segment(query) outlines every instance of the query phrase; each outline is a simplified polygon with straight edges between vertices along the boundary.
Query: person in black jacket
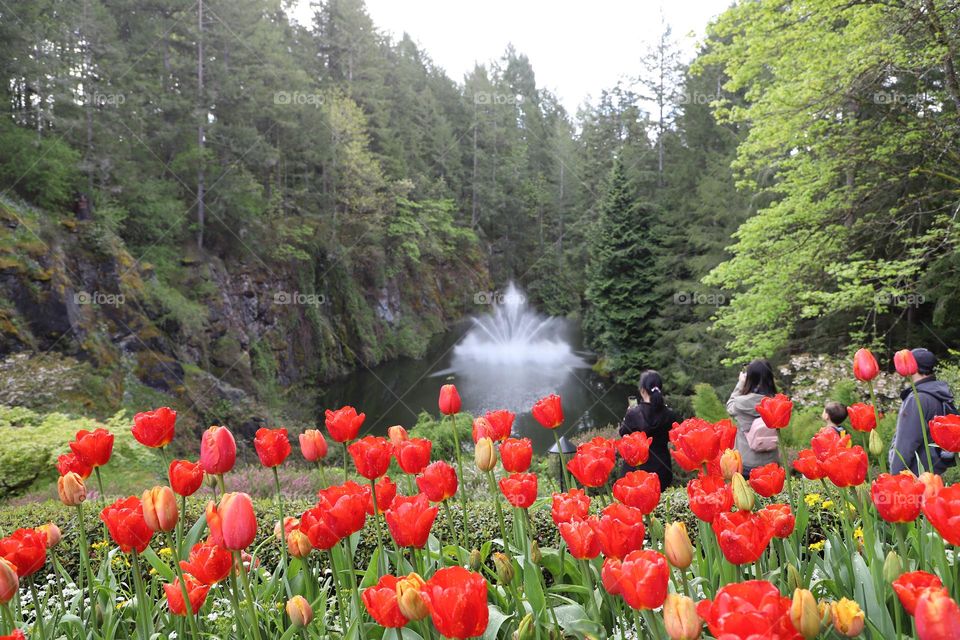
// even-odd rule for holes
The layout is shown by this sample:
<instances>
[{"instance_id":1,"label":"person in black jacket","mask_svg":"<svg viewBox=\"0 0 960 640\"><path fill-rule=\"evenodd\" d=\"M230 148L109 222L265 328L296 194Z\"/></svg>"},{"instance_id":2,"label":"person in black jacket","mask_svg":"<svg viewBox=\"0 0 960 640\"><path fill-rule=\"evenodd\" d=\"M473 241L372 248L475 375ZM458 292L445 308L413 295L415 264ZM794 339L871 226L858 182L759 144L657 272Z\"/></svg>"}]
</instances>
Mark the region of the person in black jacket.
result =
<instances>
[{"instance_id":1,"label":"person in black jacket","mask_svg":"<svg viewBox=\"0 0 960 640\"><path fill-rule=\"evenodd\" d=\"M659 476L661 489L667 488L672 482L673 477L670 452L668 448L669 440L669 432L677 417L673 410L666 405L663 394L663 380L656 370L647 370L641 376L639 386L640 402L628 409L619 429L620 436L640 431L652 438L648 461L642 465L627 470L636 469L654 473Z\"/></svg>"},{"instance_id":2,"label":"person in black jacket","mask_svg":"<svg viewBox=\"0 0 960 640\"><path fill-rule=\"evenodd\" d=\"M954 396L946 383L937 379L934 372L937 360L934 354L926 349L918 348L912 350L919 371L912 376L923 412L923 425L912 388L906 387L901 394L902 403L898 415L895 434L889 453L890 473L895 474L908 470L915 474L924 471L930 471L941 476L955 461L952 455L942 451L934 444L929 428L929 421L935 417L955 412ZM928 468L928 457L924 445L924 430L929 446L929 460L932 464L932 469Z\"/></svg>"}]
</instances>

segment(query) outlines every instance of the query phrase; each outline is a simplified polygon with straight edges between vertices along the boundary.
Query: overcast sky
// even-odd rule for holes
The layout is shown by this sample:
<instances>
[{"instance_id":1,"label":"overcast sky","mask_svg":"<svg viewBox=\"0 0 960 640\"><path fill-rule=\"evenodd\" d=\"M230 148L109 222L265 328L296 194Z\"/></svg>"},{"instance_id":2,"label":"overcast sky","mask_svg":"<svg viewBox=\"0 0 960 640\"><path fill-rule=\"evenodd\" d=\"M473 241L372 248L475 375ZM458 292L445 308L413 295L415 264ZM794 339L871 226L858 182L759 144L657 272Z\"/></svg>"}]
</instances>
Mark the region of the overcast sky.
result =
<instances>
[{"instance_id":1,"label":"overcast sky","mask_svg":"<svg viewBox=\"0 0 960 640\"><path fill-rule=\"evenodd\" d=\"M637 76L640 56L660 33L661 15L672 27L675 38L688 57L692 56L708 22L731 4L733 0L674 0L670 2L643 0L366 0L368 11L379 30L399 36L406 31L455 81L462 82L464 75L476 62L485 63L500 57L509 43L531 60L539 86L553 90L571 114L589 96L596 98L602 89L613 87L622 76ZM309 0L300 0L297 18L309 22Z\"/></svg>"}]
</instances>

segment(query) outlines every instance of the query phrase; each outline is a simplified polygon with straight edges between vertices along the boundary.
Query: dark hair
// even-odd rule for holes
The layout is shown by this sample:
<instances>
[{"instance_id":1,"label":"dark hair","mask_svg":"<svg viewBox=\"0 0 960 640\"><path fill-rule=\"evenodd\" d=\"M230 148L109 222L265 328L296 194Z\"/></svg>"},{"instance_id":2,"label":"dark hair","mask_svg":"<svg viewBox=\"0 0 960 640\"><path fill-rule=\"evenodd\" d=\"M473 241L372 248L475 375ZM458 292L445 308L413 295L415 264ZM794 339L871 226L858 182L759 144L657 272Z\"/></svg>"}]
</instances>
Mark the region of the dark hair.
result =
<instances>
[{"instance_id":1,"label":"dark hair","mask_svg":"<svg viewBox=\"0 0 960 640\"><path fill-rule=\"evenodd\" d=\"M773 371L769 362L765 359L754 359L746 368L746 376L742 393L758 393L767 396L772 396L776 394L777 390L773 375Z\"/></svg>"},{"instance_id":2,"label":"dark hair","mask_svg":"<svg viewBox=\"0 0 960 640\"><path fill-rule=\"evenodd\" d=\"M664 409L665 405L663 394L663 381L660 375L657 371L651 369L643 372L641 375L638 389L644 391L649 395L651 408L655 413L659 413Z\"/></svg>"},{"instance_id":3,"label":"dark hair","mask_svg":"<svg viewBox=\"0 0 960 640\"><path fill-rule=\"evenodd\" d=\"M848 412L846 406L839 402L830 400L825 405L824 410L833 424L838 426L846 420L848 416Z\"/></svg>"}]
</instances>

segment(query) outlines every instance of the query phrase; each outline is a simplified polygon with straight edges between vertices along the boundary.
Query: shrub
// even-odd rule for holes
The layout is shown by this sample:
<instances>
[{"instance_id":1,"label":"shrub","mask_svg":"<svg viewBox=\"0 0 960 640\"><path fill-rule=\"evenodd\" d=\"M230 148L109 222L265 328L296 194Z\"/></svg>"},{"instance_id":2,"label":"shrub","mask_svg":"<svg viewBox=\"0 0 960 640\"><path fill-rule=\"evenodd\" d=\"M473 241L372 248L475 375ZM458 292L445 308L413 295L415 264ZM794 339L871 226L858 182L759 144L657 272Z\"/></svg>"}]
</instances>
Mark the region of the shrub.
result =
<instances>
[{"instance_id":1,"label":"shrub","mask_svg":"<svg viewBox=\"0 0 960 640\"><path fill-rule=\"evenodd\" d=\"M692 400L692 408L695 415L711 422L716 422L729 417L724 404L711 384L703 383L695 384Z\"/></svg>"}]
</instances>

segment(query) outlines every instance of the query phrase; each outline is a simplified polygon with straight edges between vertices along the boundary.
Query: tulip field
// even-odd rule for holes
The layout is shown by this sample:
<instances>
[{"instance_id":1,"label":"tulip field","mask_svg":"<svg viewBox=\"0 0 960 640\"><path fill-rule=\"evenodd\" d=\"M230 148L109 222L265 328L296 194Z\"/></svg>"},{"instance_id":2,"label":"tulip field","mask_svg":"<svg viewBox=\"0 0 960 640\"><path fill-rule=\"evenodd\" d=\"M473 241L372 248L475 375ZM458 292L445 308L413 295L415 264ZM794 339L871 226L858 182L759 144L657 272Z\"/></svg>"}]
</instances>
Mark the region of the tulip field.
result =
<instances>
[{"instance_id":1,"label":"tulip field","mask_svg":"<svg viewBox=\"0 0 960 640\"><path fill-rule=\"evenodd\" d=\"M260 462L276 478L275 518L258 521L250 495L230 491L238 444L228 427L213 426L203 433L197 460L166 460L176 427L176 413L166 407L135 415L132 436L162 457L168 469L167 482L108 504L88 495L88 486L105 495L99 468L110 464L114 436L108 430L79 431L58 461L58 494L72 518L15 531L0 540L0 637L42 639L186 638L515 639L604 638L790 640L820 638L915 638L937 640L960 637L960 562L960 485L945 486L939 475L886 474L887 451L874 432L879 416L872 403L855 413L850 434L824 427L800 453L780 450L780 460L744 473L734 423L692 417L672 426L669 436L673 461L685 471L688 520L662 521L652 513L664 501L684 493L662 491L657 474L631 469L647 462L651 438L639 431L618 439L592 438L561 462L565 491L547 491L548 480L530 472L533 454L530 440L512 437L513 413L495 410L467 424L455 386L440 388L438 409L457 440L455 460L432 460L432 442L397 425L384 437L358 435L366 417L351 406L326 412L325 429L299 433L300 455L321 470L326 483L311 508L294 514L285 502L277 473L294 449L286 429L259 429L253 443ZM484 500L497 512L498 536L471 545L471 510ZM768 428L791 429L792 402L776 394L756 407ZM561 398L552 394L531 407L535 421L555 434L565 425ZM945 451L960 449L960 415L934 418L930 435ZM852 371L870 393L878 363L867 350L859 351ZM529 514L540 509L550 513L560 544L539 540ZM462 482L467 465L487 481L488 493L467 500ZM187 501L207 502L203 517L186 522ZM327 465L329 445L344 448L344 467ZM77 548L65 548L68 528L77 528ZM362 565L358 562L361 540L374 546ZM909 376L910 364L900 353L896 370ZM266 563L264 549L271 544L280 550ZM90 520L100 533L92 539L85 533ZM615 473L619 457L629 468ZM79 556L70 566L57 558Z\"/></svg>"}]
</instances>

